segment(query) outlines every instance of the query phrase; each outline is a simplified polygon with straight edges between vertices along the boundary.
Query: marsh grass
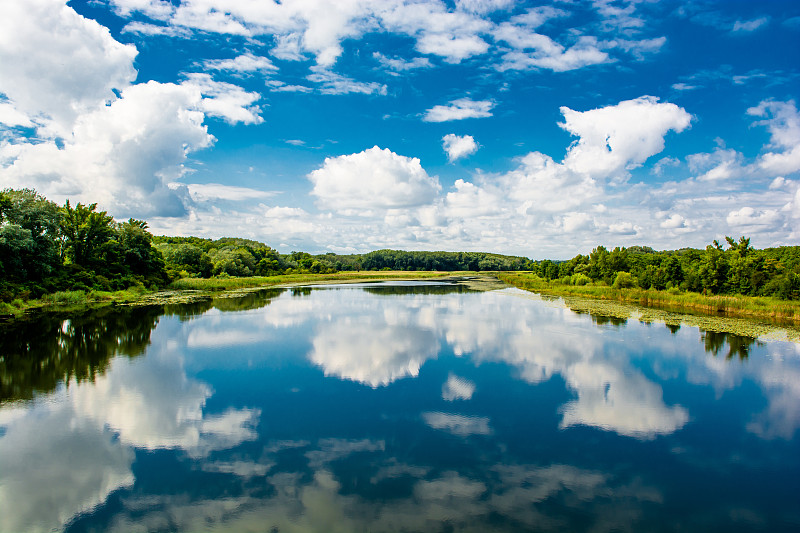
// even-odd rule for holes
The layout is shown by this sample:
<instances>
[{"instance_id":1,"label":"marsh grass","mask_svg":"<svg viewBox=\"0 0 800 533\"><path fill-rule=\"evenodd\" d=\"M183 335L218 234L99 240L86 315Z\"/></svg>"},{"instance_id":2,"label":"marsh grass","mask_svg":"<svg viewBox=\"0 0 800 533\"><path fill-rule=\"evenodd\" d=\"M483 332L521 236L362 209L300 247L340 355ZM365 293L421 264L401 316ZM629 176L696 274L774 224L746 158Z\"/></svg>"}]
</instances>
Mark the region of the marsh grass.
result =
<instances>
[{"instance_id":1,"label":"marsh grass","mask_svg":"<svg viewBox=\"0 0 800 533\"><path fill-rule=\"evenodd\" d=\"M661 291L649 289L633 288L626 289L594 284L582 285L570 285L544 280L532 273L500 272L497 277L507 283L521 289L546 294L575 296L623 302L673 311L705 314L713 316L721 316L751 318L795 325L800 324L800 302L783 300L771 297L761 297L721 295L706 295L690 292L681 292L674 289Z\"/></svg>"}]
</instances>

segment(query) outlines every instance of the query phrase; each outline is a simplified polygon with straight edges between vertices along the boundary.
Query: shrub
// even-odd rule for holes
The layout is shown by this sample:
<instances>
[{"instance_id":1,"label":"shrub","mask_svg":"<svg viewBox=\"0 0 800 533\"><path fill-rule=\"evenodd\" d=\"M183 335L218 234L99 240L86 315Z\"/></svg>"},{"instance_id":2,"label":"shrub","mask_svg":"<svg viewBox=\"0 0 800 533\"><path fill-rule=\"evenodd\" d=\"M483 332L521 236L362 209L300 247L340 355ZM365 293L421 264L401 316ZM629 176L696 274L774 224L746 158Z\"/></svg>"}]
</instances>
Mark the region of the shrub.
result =
<instances>
[{"instance_id":1,"label":"shrub","mask_svg":"<svg viewBox=\"0 0 800 533\"><path fill-rule=\"evenodd\" d=\"M614 289L633 288L636 284L635 278L628 272L622 271L617 273L612 286Z\"/></svg>"},{"instance_id":2,"label":"shrub","mask_svg":"<svg viewBox=\"0 0 800 533\"><path fill-rule=\"evenodd\" d=\"M571 285L582 286L586 285L591 283L591 279L586 275L582 273L578 273L571 276L570 283Z\"/></svg>"}]
</instances>

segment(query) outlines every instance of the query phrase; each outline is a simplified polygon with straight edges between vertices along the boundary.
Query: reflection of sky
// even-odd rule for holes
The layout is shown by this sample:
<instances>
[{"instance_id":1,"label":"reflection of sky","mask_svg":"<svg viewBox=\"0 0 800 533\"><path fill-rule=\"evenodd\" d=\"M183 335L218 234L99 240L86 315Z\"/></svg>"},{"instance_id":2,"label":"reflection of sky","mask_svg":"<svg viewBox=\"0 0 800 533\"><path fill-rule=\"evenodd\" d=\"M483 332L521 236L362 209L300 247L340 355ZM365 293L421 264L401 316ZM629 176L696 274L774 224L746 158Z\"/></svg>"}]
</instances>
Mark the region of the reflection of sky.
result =
<instances>
[{"instance_id":1,"label":"reflection of sky","mask_svg":"<svg viewBox=\"0 0 800 533\"><path fill-rule=\"evenodd\" d=\"M204 405L213 392L208 385L188 377L183 368L182 357L155 344L146 357L131 359L120 357L113 360L108 371L91 382L71 383L46 397L22 407L0 407L0 423L5 432L0 439L0 531L48 531L61 528L75 516L100 504L115 490L133 485L134 449L177 449L198 458L254 438L259 410L230 408L220 414L205 414Z\"/></svg>"},{"instance_id":2,"label":"reflection of sky","mask_svg":"<svg viewBox=\"0 0 800 533\"><path fill-rule=\"evenodd\" d=\"M731 361L704 353L699 330L684 326L673 333L662 325L631 322L617 328L595 326L587 315L513 296L513 291L425 295L376 295L355 289L337 289L296 296L287 291L263 308L237 313L211 310L190 320L161 319L145 357L113 359L106 373L91 383L72 384L34 402L0 407L0 531L59 529L100 505L117 490L121 511L96 527L118 531L171 529L202 530L356 531L441 530L443 525L465 531L512 530L623 529L642 516L642 507L663 505L671 491L649 467L651 453L673 469L712 469L720 476L773 461L796 473L797 457L764 453L770 443L798 450L793 439L800 424L800 352L796 344L773 342L752 349L749 359ZM140 452L176 454L180 458L167 473L180 488L189 468L192 487L188 492L127 490L152 475L135 464ZM708 509L709 516L749 516L765 520L763 513L733 501L729 507ZM605 458L617 449L633 473ZM733 411L720 417L716 406ZM708 440L715 449L699 449Z\"/></svg>"}]
</instances>

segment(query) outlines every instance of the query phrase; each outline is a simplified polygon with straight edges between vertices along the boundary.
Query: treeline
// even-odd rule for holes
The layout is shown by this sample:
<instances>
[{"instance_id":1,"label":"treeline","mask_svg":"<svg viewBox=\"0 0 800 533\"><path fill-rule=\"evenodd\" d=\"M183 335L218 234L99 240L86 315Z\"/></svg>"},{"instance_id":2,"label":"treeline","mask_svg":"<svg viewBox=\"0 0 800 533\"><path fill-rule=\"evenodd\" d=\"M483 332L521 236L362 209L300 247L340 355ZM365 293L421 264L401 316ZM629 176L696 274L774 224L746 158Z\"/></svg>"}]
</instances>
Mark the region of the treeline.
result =
<instances>
[{"instance_id":1,"label":"treeline","mask_svg":"<svg viewBox=\"0 0 800 533\"><path fill-rule=\"evenodd\" d=\"M73 207L68 201L61 207L31 189L14 190L7 189L0 192L0 301L9 301L15 298L27 299L62 290L121 290L136 285L151 287L163 286L169 282L162 256L151 246L152 236L147 230L147 223L133 218L125 222L117 222L104 211L97 210L96 204L84 205L79 203Z\"/></svg>"},{"instance_id":2,"label":"treeline","mask_svg":"<svg viewBox=\"0 0 800 533\"><path fill-rule=\"evenodd\" d=\"M364 270L443 271L531 271L543 279L574 285L601 284L617 287L776 297L784 299L800 299L800 247L783 247L760 250L752 248L748 238L733 239L726 236L727 248L716 241L703 250L689 248L672 251L659 251L639 246L609 250L600 245L588 255L578 255L567 261L532 261L524 257L474 252L436 252L380 250L362 254L338 255L333 253L314 255L304 252L281 254L264 243L242 238L153 237L145 221L133 219L117 223L107 212L98 210L96 204L58 205L30 189L0 191L0 301L36 298L48 293L67 290L110 291L135 287L160 288L181 277L268 276L293 273L327 273Z\"/></svg>"},{"instance_id":3,"label":"treeline","mask_svg":"<svg viewBox=\"0 0 800 533\"><path fill-rule=\"evenodd\" d=\"M779 247L758 250L751 247L749 238L741 237L738 241L726 236L726 248L716 240L704 250L686 248L673 251L656 251L648 247L615 248L610 251L600 245L588 255L578 255L568 261L556 262L547 260L534 262L532 271L543 279L559 281L564 284L579 285L598 283L620 288L639 287L645 289L688 291L710 294L738 294L752 296L773 296L785 299L800 299L800 247Z\"/></svg>"},{"instance_id":4,"label":"treeline","mask_svg":"<svg viewBox=\"0 0 800 533\"><path fill-rule=\"evenodd\" d=\"M293 273L331 273L343 271L380 270L421 271L489 271L524 270L532 268L533 263L526 258L474 252L439 252L380 250L362 254L339 255L332 253L317 255L301 252L282 254L260 242L238 238L204 239L193 237L157 237L153 239L154 246L163 255L169 275L173 277L246 276L266 276Z\"/></svg>"}]
</instances>

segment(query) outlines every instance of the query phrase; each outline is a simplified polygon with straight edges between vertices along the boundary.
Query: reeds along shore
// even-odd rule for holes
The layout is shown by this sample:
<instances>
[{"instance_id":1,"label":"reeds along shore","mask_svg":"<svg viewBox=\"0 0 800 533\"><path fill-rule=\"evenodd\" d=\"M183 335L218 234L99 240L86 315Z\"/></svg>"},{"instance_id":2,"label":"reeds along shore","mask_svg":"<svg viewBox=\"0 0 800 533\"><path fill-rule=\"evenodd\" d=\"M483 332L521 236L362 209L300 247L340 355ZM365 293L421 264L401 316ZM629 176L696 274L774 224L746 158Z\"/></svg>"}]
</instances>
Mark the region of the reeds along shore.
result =
<instances>
[{"instance_id":1,"label":"reeds along shore","mask_svg":"<svg viewBox=\"0 0 800 533\"><path fill-rule=\"evenodd\" d=\"M529 291L555 295L567 295L617 301L681 312L699 313L711 315L760 319L792 324L800 324L800 302L769 297L730 295L710 295L674 289L661 290L634 288L616 288L603 284L570 285L554 280L544 280L531 273L502 272L497 274L498 278L511 285Z\"/></svg>"}]
</instances>

